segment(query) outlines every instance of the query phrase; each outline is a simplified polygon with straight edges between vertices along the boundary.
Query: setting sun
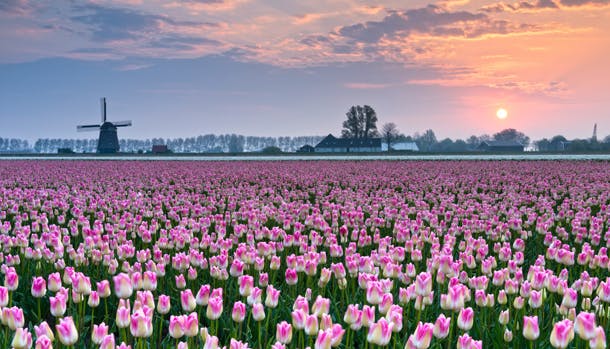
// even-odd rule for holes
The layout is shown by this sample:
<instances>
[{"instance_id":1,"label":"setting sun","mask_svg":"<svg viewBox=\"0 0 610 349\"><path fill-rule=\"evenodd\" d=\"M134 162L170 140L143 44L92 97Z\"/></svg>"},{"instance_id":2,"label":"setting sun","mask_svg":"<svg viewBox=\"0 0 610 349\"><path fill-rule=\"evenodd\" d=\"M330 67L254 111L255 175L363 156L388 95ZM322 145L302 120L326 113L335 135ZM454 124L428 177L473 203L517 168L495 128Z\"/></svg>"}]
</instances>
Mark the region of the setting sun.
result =
<instances>
[{"instance_id":1,"label":"setting sun","mask_svg":"<svg viewBox=\"0 0 610 349\"><path fill-rule=\"evenodd\" d=\"M497 110L496 114L497 118L501 119L505 119L508 115L507 109L501 108Z\"/></svg>"}]
</instances>

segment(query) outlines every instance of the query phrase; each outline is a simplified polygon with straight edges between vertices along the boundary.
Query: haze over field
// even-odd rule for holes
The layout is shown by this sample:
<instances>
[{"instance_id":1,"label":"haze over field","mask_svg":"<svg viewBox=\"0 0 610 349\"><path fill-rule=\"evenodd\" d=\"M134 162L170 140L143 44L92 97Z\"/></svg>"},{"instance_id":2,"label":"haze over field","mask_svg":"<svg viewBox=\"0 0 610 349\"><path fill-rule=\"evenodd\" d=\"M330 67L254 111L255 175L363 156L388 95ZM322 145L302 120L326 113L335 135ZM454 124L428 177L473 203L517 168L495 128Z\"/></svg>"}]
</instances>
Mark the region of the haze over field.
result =
<instances>
[{"instance_id":1,"label":"haze over field","mask_svg":"<svg viewBox=\"0 0 610 349\"><path fill-rule=\"evenodd\" d=\"M282 136L339 134L348 106L367 103L376 109L381 123L393 122L406 134L433 128L439 137L465 138L473 134L492 134L504 128L515 128L535 139L561 134L569 138L589 138L595 122L602 137L610 133L610 68L606 63L610 52L610 0L533 0L500 2L468 0L363 2L353 0L269 1L235 0L146 1L129 0L91 1L51 1L5 0L0 3L0 136L34 139L41 137L73 138L84 136L75 132L75 125L99 121L98 97L107 96L109 120L133 119L134 127L121 129L120 138L180 137L211 133Z\"/></svg>"}]
</instances>

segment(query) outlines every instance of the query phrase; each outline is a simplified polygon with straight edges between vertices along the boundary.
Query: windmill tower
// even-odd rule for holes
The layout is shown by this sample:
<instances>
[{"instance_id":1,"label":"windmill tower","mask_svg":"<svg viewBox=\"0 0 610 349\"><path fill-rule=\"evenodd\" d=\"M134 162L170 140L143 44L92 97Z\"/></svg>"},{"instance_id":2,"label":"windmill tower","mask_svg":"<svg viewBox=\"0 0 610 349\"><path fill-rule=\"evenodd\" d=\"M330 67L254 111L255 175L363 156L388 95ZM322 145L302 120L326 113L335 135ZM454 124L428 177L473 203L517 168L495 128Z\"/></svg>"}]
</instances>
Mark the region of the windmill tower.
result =
<instances>
[{"instance_id":1,"label":"windmill tower","mask_svg":"<svg viewBox=\"0 0 610 349\"><path fill-rule=\"evenodd\" d=\"M593 133L591 140L593 143L597 142L597 125L595 122L594 126Z\"/></svg>"},{"instance_id":2,"label":"windmill tower","mask_svg":"<svg viewBox=\"0 0 610 349\"><path fill-rule=\"evenodd\" d=\"M77 131L93 131L100 130L97 148L97 153L115 153L119 151L119 144L117 132L117 127L127 127L132 125L132 120L127 121L111 122L107 121L106 114L106 99L101 97L101 124L81 125L77 126Z\"/></svg>"}]
</instances>

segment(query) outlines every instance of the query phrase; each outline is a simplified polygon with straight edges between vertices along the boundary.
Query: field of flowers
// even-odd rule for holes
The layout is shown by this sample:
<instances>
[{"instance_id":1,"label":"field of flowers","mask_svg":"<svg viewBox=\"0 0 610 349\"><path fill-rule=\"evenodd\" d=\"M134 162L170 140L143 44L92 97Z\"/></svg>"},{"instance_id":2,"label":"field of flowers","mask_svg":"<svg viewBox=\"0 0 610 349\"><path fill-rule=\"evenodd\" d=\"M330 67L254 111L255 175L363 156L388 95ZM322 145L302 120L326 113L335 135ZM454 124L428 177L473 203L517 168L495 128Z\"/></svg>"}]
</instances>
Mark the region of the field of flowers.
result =
<instances>
[{"instance_id":1,"label":"field of flowers","mask_svg":"<svg viewBox=\"0 0 610 349\"><path fill-rule=\"evenodd\" d=\"M0 348L289 348L606 348L610 325L610 266L607 248L610 244L610 162L558 161L493 162L477 161L383 162L155 162L103 161L0 161Z\"/></svg>"}]
</instances>

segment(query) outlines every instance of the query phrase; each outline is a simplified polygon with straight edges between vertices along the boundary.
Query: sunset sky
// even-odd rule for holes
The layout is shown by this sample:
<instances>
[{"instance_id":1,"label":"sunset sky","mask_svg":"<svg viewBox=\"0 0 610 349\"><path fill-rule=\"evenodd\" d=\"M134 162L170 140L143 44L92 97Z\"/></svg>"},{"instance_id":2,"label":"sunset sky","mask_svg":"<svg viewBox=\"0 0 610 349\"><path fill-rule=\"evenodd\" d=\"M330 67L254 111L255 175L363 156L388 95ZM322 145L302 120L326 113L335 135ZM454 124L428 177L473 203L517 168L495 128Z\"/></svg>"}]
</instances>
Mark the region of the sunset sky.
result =
<instances>
[{"instance_id":1,"label":"sunset sky","mask_svg":"<svg viewBox=\"0 0 610 349\"><path fill-rule=\"evenodd\" d=\"M347 109L354 104L369 104L377 110L380 125L393 121L405 135L432 128L439 139L494 133L505 128L517 128L535 140L560 134L570 138L589 138L596 122L600 139L610 134L610 0L437 1L275 0L213 0L167 1L145 0L50 1L0 0L0 137L45 138L94 138L96 134L76 133L76 124L98 122L100 96L108 98L108 116L111 121L132 120L135 126L119 130L120 138L182 137L210 133L235 133L247 135L283 136L339 134ZM496 118L499 107L509 111L505 119Z\"/></svg>"}]
</instances>

